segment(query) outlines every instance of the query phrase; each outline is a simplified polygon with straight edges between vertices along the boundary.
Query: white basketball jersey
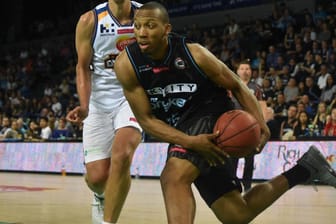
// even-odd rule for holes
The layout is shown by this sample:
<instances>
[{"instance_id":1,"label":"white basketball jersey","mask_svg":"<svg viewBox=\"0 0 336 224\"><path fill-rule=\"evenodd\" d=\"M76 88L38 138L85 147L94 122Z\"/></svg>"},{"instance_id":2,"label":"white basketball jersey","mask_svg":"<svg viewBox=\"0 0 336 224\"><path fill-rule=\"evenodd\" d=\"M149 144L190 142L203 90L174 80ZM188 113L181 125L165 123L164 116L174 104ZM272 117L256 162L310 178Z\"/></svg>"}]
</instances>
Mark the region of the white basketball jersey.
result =
<instances>
[{"instance_id":1,"label":"white basketball jersey","mask_svg":"<svg viewBox=\"0 0 336 224\"><path fill-rule=\"evenodd\" d=\"M107 2L98 5L93 9L95 14L95 30L93 36L93 43L92 74L92 88L90 102L90 109L111 112L114 108L118 107L126 100L123 94L122 88L116 77L114 70L114 64L116 56L124 49L126 45L135 41L133 22L126 25L121 25L117 19L112 15ZM132 9L132 15L135 10L141 6L141 4L133 1L131 1Z\"/></svg>"}]
</instances>

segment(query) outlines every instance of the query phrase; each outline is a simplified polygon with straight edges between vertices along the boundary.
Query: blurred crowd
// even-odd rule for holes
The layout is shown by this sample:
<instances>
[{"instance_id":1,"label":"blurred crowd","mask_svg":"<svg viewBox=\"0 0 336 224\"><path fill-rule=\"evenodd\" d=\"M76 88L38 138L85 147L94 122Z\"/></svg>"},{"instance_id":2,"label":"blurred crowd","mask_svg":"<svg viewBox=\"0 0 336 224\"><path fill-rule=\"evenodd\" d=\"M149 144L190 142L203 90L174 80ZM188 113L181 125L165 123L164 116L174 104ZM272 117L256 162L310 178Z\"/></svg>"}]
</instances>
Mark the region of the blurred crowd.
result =
<instances>
[{"instance_id":1,"label":"blurred crowd","mask_svg":"<svg viewBox=\"0 0 336 224\"><path fill-rule=\"evenodd\" d=\"M229 15L223 19L223 24L219 27L200 28L196 23L175 32L187 35L191 40L201 43L234 71L241 60L249 60L252 68L252 82L259 84L265 93L269 114L267 121L272 133L272 140L294 140L318 138L332 138L336 136L336 7L335 1L321 1L313 11L305 10L298 12L294 12L285 3L275 4L268 17L255 20L239 21ZM80 140L82 127L70 123L65 120L66 113L78 104L75 83L75 73L76 57L74 47L73 32L47 37L45 32L37 32L33 34L34 40L27 42L9 43L0 57L0 141L41 141ZM71 29L64 29L65 33ZM144 140L149 141L150 137Z\"/></svg>"}]
</instances>

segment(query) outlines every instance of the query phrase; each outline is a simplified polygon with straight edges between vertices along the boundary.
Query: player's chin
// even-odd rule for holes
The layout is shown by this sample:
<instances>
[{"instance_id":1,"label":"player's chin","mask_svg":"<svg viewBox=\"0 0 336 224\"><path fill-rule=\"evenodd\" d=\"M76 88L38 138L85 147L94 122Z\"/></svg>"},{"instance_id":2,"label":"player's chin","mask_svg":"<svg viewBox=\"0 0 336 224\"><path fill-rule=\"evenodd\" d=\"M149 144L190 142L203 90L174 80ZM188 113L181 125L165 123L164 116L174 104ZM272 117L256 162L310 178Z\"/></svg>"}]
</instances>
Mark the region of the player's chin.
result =
<instances>
[{"instance_id":1,"label":"player's chin","mask_svg":"<svg viewBox=\"0 0 336 224\"><path fill-rule=\"evenodd\" d=\"M143 44L139 43L139 47L142 52L147 52L149 48L149 44Z\"/></svg>"}]
</instances>

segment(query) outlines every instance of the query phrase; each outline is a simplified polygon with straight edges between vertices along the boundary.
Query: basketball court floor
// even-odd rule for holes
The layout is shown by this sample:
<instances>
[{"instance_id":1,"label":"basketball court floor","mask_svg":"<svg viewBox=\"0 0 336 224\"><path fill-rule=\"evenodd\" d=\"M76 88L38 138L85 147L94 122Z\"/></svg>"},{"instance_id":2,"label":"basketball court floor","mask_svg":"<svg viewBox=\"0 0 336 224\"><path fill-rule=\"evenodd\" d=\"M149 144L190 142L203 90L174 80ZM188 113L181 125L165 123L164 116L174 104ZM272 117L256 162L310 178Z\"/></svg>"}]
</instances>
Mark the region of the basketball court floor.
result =
<instances>
[{"instance_id":1,"label":"basketball court floor","mask_svg":"<svg viewBox=\"0 0 336 224\"><path fill-rule=\"evenodd\" d=\"M0 172L0 224L18 223L23 224L90 224L90 204L92 199L92 195L86 186L82 176L65 176L54 174L42 174L14 173ZM318 193L310 186L302 186L300 185L285 194L269 208L257 217L251 224L336 224L336 189L328 186L318 186ZM132 186L119 221L120 224L166 224L166 219L164 205L160 185L158 179L141 179L133 179ZM197 207L195 224L217 224L219 223L194 188L197 202Z\"/></svg>"}]
</instances>

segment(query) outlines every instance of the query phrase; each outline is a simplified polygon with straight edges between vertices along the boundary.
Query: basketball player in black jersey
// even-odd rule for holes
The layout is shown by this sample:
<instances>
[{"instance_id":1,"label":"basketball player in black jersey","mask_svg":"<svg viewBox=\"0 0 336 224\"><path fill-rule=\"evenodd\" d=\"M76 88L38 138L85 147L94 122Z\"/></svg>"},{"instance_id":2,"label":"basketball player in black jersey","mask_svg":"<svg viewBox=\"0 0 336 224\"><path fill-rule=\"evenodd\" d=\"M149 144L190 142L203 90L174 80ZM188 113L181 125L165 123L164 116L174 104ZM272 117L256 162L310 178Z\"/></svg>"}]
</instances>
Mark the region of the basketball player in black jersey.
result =
<instances>
[{"instance_id":1,"label":"basketball player in black jersey","mask_svg":"<svg viewBox=\"0 0 336 224\"><path fill-rule=\"evenodd\" d=\"M128 46L118 57L115 64L115 70L118 78L123 87L125 95L139 123L146 132L156 138L169 143L167 160L160 178L166 208L168 223L179 224L190 224L194 222L196 207L191 185L194 183L203 199L222 223L248 223L269 206L284 193L295 185L317 179L324 181L329 185L336 186L336 175L320 152L313 145L304 155L293 168L267 182L253 186L246 194L241 195L241 187L233 173L231 161L213 142L218 133L212 133L213 125L220 114L233 108L232 103L227 94L227 89L231 91L238 100L241 105L257 119L261 127L260 150L264 146L270 135L259 105L256 99L247 88L231 70L206 49L197 43L187 43L185 38L171 34L171 27L166 9L160 4L156 2L150 2L143 5L135 14L134 29L137 42Z\"/></svg>"}]
</instances>

